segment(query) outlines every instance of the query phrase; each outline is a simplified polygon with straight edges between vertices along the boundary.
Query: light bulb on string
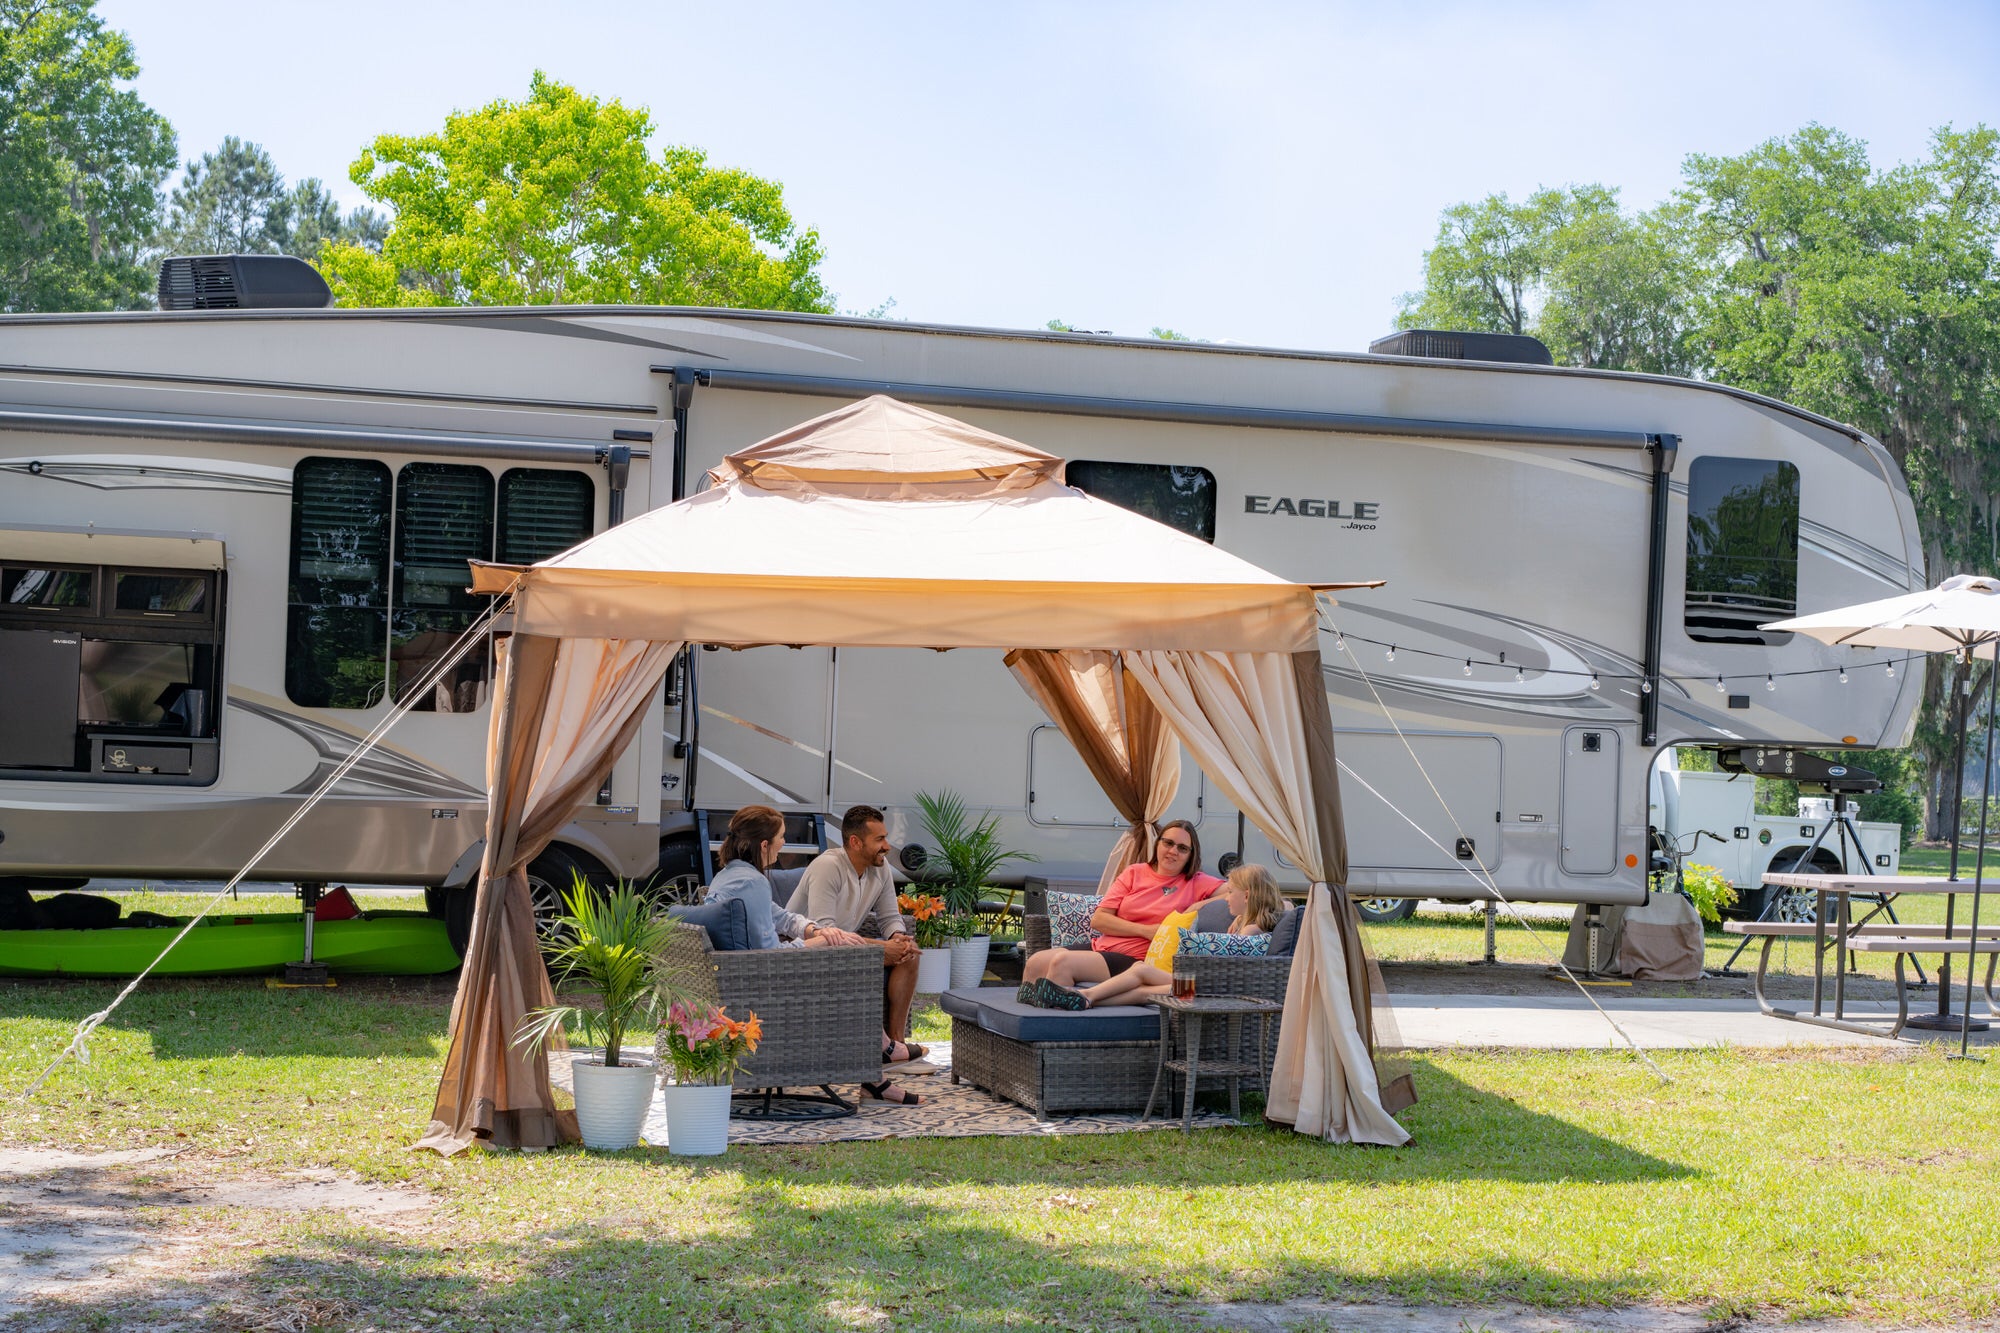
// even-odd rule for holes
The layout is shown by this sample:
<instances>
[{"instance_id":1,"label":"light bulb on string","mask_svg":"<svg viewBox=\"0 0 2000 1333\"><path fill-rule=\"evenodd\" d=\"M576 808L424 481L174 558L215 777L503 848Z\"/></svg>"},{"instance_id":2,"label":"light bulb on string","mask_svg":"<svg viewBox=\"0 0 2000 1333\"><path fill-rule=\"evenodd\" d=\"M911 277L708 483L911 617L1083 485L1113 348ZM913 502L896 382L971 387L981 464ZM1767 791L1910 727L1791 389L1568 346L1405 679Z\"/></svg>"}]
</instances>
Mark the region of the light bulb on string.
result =
<instances>
[{"instance_id":1,"label":"light bulb on string","mask_svg":"<svg viewBox=\"0 0 2000 1333\"><path fill-rule=\"evenodd\" d=\"M1346 647L1344 636L1337 629L1335 632L1335 644L1336 652L1346 652Z\"/></svg>"},{"instance_id":2,"label":"light bulb on string","mask_svg":"<svg viewBox=\"0 0 2000 1333\"><path fill-rule=\"evenodd\" d=\"M1393 663L1396 653L1396 647L1392 643L1387 649L1385 655L1385 661Z\"/></svg>"},{"instance_id":3,"label":"light bulb on string","mask_svg":"<svg viewBox=\"0 0 2000 1333\"><path fill-rule=\"evenodd\" d=\"M1472 675L1472 662L1468 657L1464 664L1462 674L1468 677Z\"/></svg>"},{"instance_id":4,"label":"light bulb on string","mask_svg":"<svg viewBox=\"0 0 2000 1333\"><path fill-rule=\"evenodd\" d=\"M1848 676L1845 670L1844 665L1839 669L1838 676L1838 683L1844 685L1848 683Z\"/></svg>"},{"instance_id":5,"label":"light bulb on string","mask_svg":"<svg viewBox=\"0 0 2000 1333\"><path fill-rule=\"evenodd\" d=\"M1777 687L1773 675L1767 673L1766 684L1767 691L1775 691Z\"/></svg>"},{"instance_id":6,"label":"light bulb on string","mask_svg":"<svg viewBox=\"0 0 2000 1333\"><path fill-rule=\"evenodd\" d=\"M1717 692L1726 692L1726 685L1723 677L1719 675L1715 678L1714 687Z\"/></svg>"},{"instance_id":7,"label":"light bulb on string","mask_svg":"<svg viewBox=\"0 0 2000 1333\"><path fill-rule=\"evenodd\" d=\"M1892 659L1887 665L1886 672L1887 678L1893 679L1896 674L1895 663Z\"/></svg>"},{"instance_id":8,"label":"light bulb on string","mask_svg":"<svg viewBox=\"0 0 2000 1333\"><path fill-rule=\"evenodd\" d=\"M1599 691L1601 687L1599 676L1597 672L1593 671L1590 678L1588 688L1593 691Z\"/></svg>"},{"instance_id":9,"label":"light bulb on string","mask_svg":"<svg viewBox=\"0 0 2000 1333\"><path fill-rule=\"evenodd\" d=\"M1524 670L1517 664L1516 673L1516 682L1520 683L1524 682Z\"/></svg>"}]
</instances>

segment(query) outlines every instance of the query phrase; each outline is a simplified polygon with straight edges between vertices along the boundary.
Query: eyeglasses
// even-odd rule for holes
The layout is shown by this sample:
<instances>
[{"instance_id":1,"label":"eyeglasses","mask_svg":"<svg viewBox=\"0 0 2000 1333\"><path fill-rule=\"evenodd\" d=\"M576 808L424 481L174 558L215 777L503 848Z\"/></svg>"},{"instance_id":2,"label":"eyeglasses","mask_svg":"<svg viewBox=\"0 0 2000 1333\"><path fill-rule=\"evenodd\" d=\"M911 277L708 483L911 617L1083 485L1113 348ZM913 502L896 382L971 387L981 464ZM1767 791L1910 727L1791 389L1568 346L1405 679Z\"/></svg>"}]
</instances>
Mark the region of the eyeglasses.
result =
<instances>
[{"instance_id":1,"label":"eyeglasses","mask_svg":"<svg viewBox=\"0 0 2000 1333\"><path fill-rule=\"evenodd\" d=\"M1172 841L1161 839L1159 845L1164 849L1186 852L1191 851L1192 844L1184 841Z\"/></svg>"}]
</instances>

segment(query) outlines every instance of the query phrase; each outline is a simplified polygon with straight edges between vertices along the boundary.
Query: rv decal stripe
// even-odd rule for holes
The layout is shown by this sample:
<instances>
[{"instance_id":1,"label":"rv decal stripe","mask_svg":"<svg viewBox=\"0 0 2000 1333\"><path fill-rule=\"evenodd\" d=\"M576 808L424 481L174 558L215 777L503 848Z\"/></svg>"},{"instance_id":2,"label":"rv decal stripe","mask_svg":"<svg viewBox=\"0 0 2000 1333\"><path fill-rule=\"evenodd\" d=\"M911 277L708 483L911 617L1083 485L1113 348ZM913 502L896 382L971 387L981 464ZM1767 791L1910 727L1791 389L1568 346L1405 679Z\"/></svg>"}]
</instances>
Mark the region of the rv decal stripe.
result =
<instances>
[{"instance_id":1,"label":"rv decal stripe","mask_svg":"<svg viewBox=\"0 0 2000 1333\"><path fill-rule=\"evenodd\" d=\"M443 392L134 371L0 364L0 375L95 380L141 384L191 385L275 393L349 397L518 410L617 415L658 415L658 407L651 404L628 404L518 398Z\"/></svg>"}]
</instances>

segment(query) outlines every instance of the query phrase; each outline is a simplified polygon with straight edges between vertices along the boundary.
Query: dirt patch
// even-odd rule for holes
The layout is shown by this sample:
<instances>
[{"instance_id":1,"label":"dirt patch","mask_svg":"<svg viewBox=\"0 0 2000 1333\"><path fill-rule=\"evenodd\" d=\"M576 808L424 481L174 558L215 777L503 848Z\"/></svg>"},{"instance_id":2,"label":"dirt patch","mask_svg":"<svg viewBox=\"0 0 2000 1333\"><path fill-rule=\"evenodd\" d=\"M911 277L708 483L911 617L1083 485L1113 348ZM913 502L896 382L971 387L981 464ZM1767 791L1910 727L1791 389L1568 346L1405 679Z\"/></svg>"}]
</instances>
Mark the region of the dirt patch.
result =
<instances>
[{"instance_id":1,"label":"dirt patch","mask_svg":"<svg viewBox=\"0 0 2000 1333\"><path fill-rule=\"evenodd\" d=\"M427 1194L366 1183L331 1171L302 1171L278 1177L250 1176L211 1179L171 1166L172 1150L154 1149L93 1154L36 1149L0 1149L0 1318L35 1301L59 1296L66 1306L149 1286L164 1272L183 1270L202 1256L201 1240L172 1211L219 1207L282 1210L335 1210L368 1219L423 1212L433 1205Z\"/></svg>"},{"instance_id":2,"label":"dirt patch","mask_svg":"<svg viewBox=\"0 0 2000 1333\"><path fill-rule=\"evenodd\" d=\"M1696 1311L1646 1306L1561 1312L1521 1306L1414 1306L1383 1303L1337 1303L1303 1299L1269 1303L1224 1303L1200 1308L1196 1318L1201 1327L1247 1333L1428 1333L1743 1333L1782 1329L1787 1333L1895 1333L1893 1326L1840 1321L1767 1322L1730 1317L1715 1319ZM1994 1329L1991 1323L1966 1328Z\"/></svg>"},{"instance_id":3,"label":"dirt patch","mask_svg":"<svg viewBox=\"0 0 2000 1333\"><path fill-rule=\"evenodd\" d=\"M1379 964L1389 994L1487 994L1499 996L1551 996L1576 994L1576 984L1551 966L1519 963L1386 962ZM1754 994L1751 977L1733 978L1710 975L1692 983L1639 981L1598 987L1599 993L1632 998L1702 999L1752 999ZM1845 993L1850 1000L1895 1000L1893 980L1849 974ZM1773 975L1767 978L1766 995L1777 1000L1810 1000L1812 990L1812 976ZM1936 997L1933 989L1913 990L1913 997ZM1741 960L1754 969L1754 951ZM1826 993L1831 998L1832 977L1830 965ZM1913 998L1913 1009L1922 1003Z\"/></svg>"}]
</instances>

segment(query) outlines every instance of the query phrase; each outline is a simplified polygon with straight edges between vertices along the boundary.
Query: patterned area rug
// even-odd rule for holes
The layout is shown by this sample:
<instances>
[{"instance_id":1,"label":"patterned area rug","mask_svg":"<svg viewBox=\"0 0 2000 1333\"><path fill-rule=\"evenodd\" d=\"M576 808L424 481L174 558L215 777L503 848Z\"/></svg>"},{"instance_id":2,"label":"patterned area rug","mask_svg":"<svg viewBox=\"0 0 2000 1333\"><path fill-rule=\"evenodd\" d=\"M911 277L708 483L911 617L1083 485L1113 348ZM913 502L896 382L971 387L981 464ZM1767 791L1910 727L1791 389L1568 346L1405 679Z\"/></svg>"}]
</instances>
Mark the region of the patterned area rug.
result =
<instances>
[{"instance_id":1,"label":"patterned area rug","mask_svg":"<svg viewBox=\"0 0 2000 1333\"><path fill-rule=\"evenodd\" d=\"M922 1103L914 1107L864 1101L854 1116L820 1121L763 1121L731 1118L730 1145L800 1145L913 1137L1031 1136L1114 1133L1179 1128L1179 1116L1165 1118L1157 1106L1151 1120L1141 1124L1139 1111L1065 1115L1038 1122L1028 1109L965 1084L954 1085L949 1078L951 1048L948 1042L930 1043L927 1058L913 1066L891 1066L893 1079L923 1097ZM662 1101L657 1092L642 1134L646 1144L665 1146L667 1134ZM1198 1109L1191 1124L1196 1129L1242 1127L1224 1112ZM553 1081L565 1090L570 1086L568 1060L559 1056L551 1061ZM850 1085L834 1089L846 1100L853 1101L859 1091Z\"/></svg>"}]
</instances>

